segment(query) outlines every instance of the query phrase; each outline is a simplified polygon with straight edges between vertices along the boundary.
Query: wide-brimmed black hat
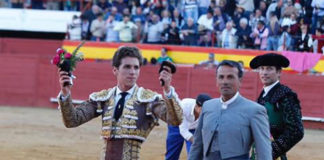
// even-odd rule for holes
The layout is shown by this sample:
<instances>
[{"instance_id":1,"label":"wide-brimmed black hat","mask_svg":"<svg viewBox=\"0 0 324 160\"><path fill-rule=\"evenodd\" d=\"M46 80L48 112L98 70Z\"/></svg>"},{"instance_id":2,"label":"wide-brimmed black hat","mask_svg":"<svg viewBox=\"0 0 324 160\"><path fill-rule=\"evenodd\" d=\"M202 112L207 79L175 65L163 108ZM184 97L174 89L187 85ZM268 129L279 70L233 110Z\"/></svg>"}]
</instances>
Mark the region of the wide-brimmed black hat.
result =
<instances>
[{"instance_id":1,"label":"wide-brimmed black hat","mask_svg":"<svg viewBox=\"0 0 324 160\"><path fill-rule=\"evenodd\" d=\"M196 99L196 103L198 106L202 106L205 101L212 99L208 94L207 94L201 93L203 94L199 94Z\"/></svg>"},{"instance_id":2,"label":"wide-brimmed black hat","mask_svg":"<svg viewBox=\"0 0 324 160\"><path fill-rule=\"evenodd\" d=\"M269 66L284 67L282 68L288 67L290 63L288 59L284 56L279 54L272 53L268 53L266 54L257 56L251 60L250 64L250 68L255 69L259 67L260 66Z\"/></svg>"},{"instance_id":3,"label":"wide-brimmed black hat","mask_svg":"<svg viewBox=\"0 0 324 160\"><path fill-rule=\"evenodd\" d=\"M163 66L167 66L170 67L171 71L172 75L173 74L176 72L176 68L175 64L171 63L173 62L167 61L163 61L160 67L159 72L159 73L163 71L164 70Z\"/></svg>"}]
</instances>

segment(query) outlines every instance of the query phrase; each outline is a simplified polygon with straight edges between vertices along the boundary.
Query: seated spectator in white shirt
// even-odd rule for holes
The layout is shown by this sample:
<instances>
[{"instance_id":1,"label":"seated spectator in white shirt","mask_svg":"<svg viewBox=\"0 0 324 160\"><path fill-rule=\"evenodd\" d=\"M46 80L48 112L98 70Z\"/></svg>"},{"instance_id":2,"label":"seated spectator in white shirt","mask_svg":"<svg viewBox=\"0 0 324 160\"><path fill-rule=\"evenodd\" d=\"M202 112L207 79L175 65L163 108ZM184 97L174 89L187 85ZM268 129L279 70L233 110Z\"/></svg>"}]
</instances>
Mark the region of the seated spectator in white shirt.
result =
<instances>
[{"instance_id":1,"label":"seated spectator in white shirt","mask_svg":"<svg viewBox=\"0 0 324 160\"><path fill-rule=\"evenodd\" d=\"M198 124L199 117L202 109L202 107L205 101L209 100L212 98L207 94L199 94L196 99L186 98L181 101L181 106L183 110L183 120L179 127L180 131L181 136L182 135L186 142L187 153L189 153L191 145L193 142L194 141L193 136L195 130Z\"/></svg>"},{"instance_id":2,"label":"seated spectator in white shirt","mask_svg":"<svg viewBox=\"0 0 324 160\"><path fill-rule=\"evenodd\" d=\"M137 27L134 23L130 21L130 17L129 15L125 15L124 14L123 21L119 22L114 28L115 31L119 31L119 40L122 42L132 42L133 38L133 34L132 34L134 29L137 29Z\"/></svg>"},{"instance_id":3,"label":"seated spectator in white shirt","mask_svg":"<svg viewBox=\"0 0 324 160\"><path fill-rule=\"evenodd\" d=\"M114 14L113 16L111 13L105 23L106 31L106 40L104 41L109 42L119 42L119 32L114 30L114 28L119 22L115 20Z\"/></svg>"},{"instance_id":4,"label":"seated spectator in white shirt","mask_svg":"<svg viewBox=\"0 0 324 160\"><path fill-rule=\"evenodd\" d=\"M92 35L91 40L92 41L102 41L104 37L105 29L105 20L104 22L102 13L98 13L96 16L98 17L93 21L92 21L90 29Z\"/></svg>"},{"instance_id":5,"label":"seated spectator in white shirt","mask_svg":"<svg viewBox=\"0 0 324 160\"><path fill-rule=\"evenodd\" d=\"M67 39L72 40L81 40L81 31L82 33L81 28L82 30L81 25L81 19L76 15L74 15L72 19L72 21L69 25L68 23L67 32Z\"/></svg>"},{"instance_id":6,"label":"seated spectator in white shirt","mask_svg":"<svg viewBox=\"0 0 324 160\"><path fill-rule=\"evenodd\" d=\"M161 32L162 34L164 27L163 29L163 24L160 22L159 17L158 15L154 14L152 17L152 23L147 23L149 24L145 27L146 39L147 37L146 41L147 43L156 44L160 44L161 42Z\"/></svg>"},{"instance_id":7,"label":"seated spectator in white shirt","mask_svg":"<svg viewBox=\"0 0 324 160\"><path fill-rule=\"evenodd\" d=\"M200 25L204 26L206 29L212 31L213 29L213 12L212 10L208 10L207 14L201 15L199 18L197 23Z\"/></svg>"},{"instance_id":8,"label":"seated spectator in white shirt","mask_svg":"<svg viewBox=\"0 0 324 160\"><path fill-rule=\"evenodd\" d=\"M230 21L226 23L226 27L223 31L221 35L222 44L222 48L232 49L236 48L237 44L237 38L235 34L236 33L236 29L232 27L234 26L233 25L232 21Z\"/></svg>"}]
</instances>

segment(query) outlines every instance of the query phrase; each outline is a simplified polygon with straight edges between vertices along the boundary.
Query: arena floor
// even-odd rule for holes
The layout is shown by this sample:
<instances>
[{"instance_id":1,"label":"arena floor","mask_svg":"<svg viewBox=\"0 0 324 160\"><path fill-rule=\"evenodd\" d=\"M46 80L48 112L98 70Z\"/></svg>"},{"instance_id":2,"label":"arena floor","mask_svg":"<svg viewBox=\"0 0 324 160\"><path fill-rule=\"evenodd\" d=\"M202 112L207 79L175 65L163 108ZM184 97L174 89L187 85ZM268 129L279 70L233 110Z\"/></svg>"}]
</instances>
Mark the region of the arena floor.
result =
<instances>
[{"instance_id":1,"label":"arena floor","mask_svg":"<svg viewBox=\"0 0 324 160\"><path fill-rule=\"evenodd\" d=\"M100 131L100 122L99 118L91 121L77 128L72 129L68 129L63 126L59 112L55 109L19 107L11 107L1 106L0 111L0 159L7 160L92 160L99 159L99 155L101 146L101 141L99 137ZM324 154L323 150L324 146L324 131L314 130L306 130L304 139L294 148L288 153L289 160L324 160ZM161 125L153 130L148 139L143 145L141 155L141 159L146 160L164 160L166 129L166 124L161 121ZM185 160L186 156L185 151L181 156L181 160Z\"/></svg>"}]
</instances>

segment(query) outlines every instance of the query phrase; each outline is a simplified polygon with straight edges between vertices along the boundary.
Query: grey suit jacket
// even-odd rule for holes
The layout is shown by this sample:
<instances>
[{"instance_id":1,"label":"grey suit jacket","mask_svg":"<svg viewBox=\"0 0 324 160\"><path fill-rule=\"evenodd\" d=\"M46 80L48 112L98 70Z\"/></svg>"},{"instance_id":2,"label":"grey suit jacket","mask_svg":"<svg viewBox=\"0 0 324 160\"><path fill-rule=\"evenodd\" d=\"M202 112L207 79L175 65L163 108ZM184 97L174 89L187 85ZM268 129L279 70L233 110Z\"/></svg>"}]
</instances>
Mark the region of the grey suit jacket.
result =
<instances>
[{"instance_id":1,"label":"grey suit jacket","mask_svg":"<svg viewBox=\"0 0 324 160\"><path fill-rule=\"evenodd\" d=\"M210 100L204 103L199 123L194 135L194 141L190 151L189 160L215 160L215 153L219 151L222 159L240 156L249 153L252 143L255 142L257 158L261 160L272 160L272 152L268 119L266 111L264 107L239 95L225 110L221 108L222 105L219 98Z\"/></svg>"}]
</instances>

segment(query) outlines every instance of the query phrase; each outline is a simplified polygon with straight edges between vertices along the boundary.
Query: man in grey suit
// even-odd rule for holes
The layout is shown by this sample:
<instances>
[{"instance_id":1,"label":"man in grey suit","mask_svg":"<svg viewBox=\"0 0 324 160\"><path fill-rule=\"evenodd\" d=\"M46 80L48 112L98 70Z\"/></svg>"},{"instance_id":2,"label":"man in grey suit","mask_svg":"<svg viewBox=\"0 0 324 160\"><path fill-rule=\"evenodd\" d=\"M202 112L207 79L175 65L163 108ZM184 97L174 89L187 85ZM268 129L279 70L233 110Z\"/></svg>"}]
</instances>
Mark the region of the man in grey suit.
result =
<instances>
[{"instance_id":1,"label":"man in grey suit","mask_svg":"<svg viewBox=\"0 0 324 160\"><path fill-rule=\"evenodd\" d=\"M249 160L249 152L254 141L256 148L257 158L261 160L272 160L270 136L269 126L267 114L265 108L254 102L245 98L239 94L239 89L243 73L241 66L237 62L225 60L219 64L216 70L217 85L221 94L221 98L216 98L205 102L203 106L200 120L194 136L194 141L190 151L189 160Z\"/></svg>"}]
</instances>

